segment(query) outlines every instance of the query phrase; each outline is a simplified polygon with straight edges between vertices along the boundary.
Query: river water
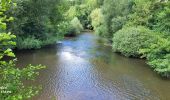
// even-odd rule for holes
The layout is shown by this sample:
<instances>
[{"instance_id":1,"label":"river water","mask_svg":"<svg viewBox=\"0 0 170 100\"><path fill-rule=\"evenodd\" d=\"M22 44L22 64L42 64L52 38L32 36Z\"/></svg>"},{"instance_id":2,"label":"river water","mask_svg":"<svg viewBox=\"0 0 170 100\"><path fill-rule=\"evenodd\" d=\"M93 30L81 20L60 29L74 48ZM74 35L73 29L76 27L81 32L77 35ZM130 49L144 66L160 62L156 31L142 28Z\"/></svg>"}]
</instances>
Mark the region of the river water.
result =
<instances>
[{"instance_id":1,"label":"river water","mask_svg":"<svg viewBox=\"0 0 170 100\"><path fill-rule=\"evenodd\" d=\"M113 53L111 47L103 45L102 40L98 37L91 33L86 32L74 38L69 38L65 39L59 44L46 47L39 50L35 50L21 51L17 52L18 63L16 64L19 66L24 66L30 63L34 65L38 64L42 64L47 66L46 70L41 70L39 75L35 81L28 83L34 85L41 84L43 88L39 95L31 99L34 100L170 100L170 80L163 79L149 68L149 67L144 60L129 58Z\"/></svg>"}]
</instances>

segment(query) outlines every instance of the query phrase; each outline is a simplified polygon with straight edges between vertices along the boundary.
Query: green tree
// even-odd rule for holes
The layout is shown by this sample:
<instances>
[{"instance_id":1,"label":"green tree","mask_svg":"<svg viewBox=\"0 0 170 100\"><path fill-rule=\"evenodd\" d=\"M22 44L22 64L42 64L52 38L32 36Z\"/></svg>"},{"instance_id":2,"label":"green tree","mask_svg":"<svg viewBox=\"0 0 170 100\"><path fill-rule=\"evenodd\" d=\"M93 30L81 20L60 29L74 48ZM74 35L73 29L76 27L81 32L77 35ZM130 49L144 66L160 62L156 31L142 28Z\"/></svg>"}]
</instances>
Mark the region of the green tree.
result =
<instances>
[{"instance_id":1,"label":"green tree","mask_svg":"<svg viewBox=\"0 0 170 100\"><path fill-rule=\"evenodd\" d=\"M17 68L15 64L16 60L15 55L10 48L16 45L16 43L12 40L17 37L9 32L7 32L6 27L7 29L6 23L10 21L11 21L12 17L10 17L8 18L5 14L6 11L13 5L12 0L1 0L0 3L0 31L1 29L0 36L0 85L1 89L0 98L3 100L24 100L29 98L37 94L40 88L39 86L26 86L23 84L23 80L25 79L29 80L33 80L36 78L34 77L38 75L37 69L38 70L46 67L41 65L35 66L29 65L26 67L22 69ZM5 57L9 57L9 60L4 60Z\"/></svg>"},{"instance_id":2,"label":"green tree","mask_svg":"<svg viewBox=\"0 0 170 100\"><path fill-rule=\"evenodd\" d=\"M122 17L127 17L130 12L131 12L133 3L132 0L104 0L102 8L102 12L104 16L104 20L103 27L106 27L103 29L107 29L106 30L103 34L102 32L102 36L106 38L111 41L114 33L115 32L117 31L113 30L112 25L113 27L113 24L115 24L115 27L117 23L114 23L115 22L111 23L113 19L114 20L115 18L121 17L124 16Z\"/></svg>"},{"instance_id":3,"label":"green tree","mask_svg":"<svg viewBox=\"0 0 170 100\"><path fill-rule=\"evenodd\" d=\"M95 33L101 36L102 31L101 33L100 28L103 30L105 29L101 28L104 22L104 16L101 10L101 8L97 8L93 10L90 15L91 21L91 25L92 23L93 28L95 31Z\"/></svg>"},{"instance_id":4,"label":"green tree","mask_svg":"<svg viewBox=\"0 0 170 100\"><path fill-rule=\"evenodd\" d=\"M52 44L59 40L62 35L61 33L58 33L58 26L64 19L64 14L63 14L65 10L61 4L62 4L66 1L54 0L12 0L15 1L17 3L17 7L9 12L8 13L9 16L14 16L14 18L15 20L11 23L8 24L8 30L16 34L17 38L16 40L17 44L17 48L22 49L30 49L39 48L45 45ZM24 43L29 42L30 44L28 45ZM20 42L23 41L25 42ZM30 42L33 41L35 42Z\"/></svg>"}]
</instances>

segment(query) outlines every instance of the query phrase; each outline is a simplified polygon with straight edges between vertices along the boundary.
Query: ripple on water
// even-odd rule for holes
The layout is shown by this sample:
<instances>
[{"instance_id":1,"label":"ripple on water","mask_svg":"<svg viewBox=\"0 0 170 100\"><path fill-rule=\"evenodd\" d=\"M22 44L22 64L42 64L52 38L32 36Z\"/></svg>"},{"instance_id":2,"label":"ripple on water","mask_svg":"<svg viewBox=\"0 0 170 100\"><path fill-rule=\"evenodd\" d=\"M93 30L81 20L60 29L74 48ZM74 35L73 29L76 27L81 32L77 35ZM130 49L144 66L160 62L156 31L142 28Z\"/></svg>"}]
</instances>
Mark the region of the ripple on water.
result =
<instances>
[{"instance_id":1,"label":"ripple on water","mask_svg":"<svg viewBox=\"0 0 170 100\"><path fill-rule=\"evenodd\" d=\"M160 100L160 99L156 94L152 93L149 89L145 88L145 86L138 80L134 78L127 75L123 75L125 76L120 77L116 80L114 84L115 84L119 92L118 91L118 95L119 95L123 97L127 100Z\"/></svg>"}]
</instances>

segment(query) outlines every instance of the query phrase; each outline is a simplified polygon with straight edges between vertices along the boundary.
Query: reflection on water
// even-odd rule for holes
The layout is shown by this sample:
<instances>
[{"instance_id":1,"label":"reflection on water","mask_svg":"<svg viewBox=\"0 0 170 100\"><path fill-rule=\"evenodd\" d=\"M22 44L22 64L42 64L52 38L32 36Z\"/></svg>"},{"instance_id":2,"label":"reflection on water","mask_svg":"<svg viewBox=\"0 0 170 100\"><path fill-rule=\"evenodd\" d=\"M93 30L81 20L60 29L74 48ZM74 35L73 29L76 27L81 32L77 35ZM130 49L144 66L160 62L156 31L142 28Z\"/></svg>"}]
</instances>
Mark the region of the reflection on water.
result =
<instances>
[{"instance_id":1,"label":"reflection on water","mask_svg":"<svg viewBox=\"0 0 170 100\"><path fill-rule=\"evenodd\" d=\"M23 66L30 63L37 64L41 63L49 67L45 70L40 71L40 75L35 82L31 82L30 84L42 84L43 88L42 92L37 96L32 99L35 100L49 100L53 99L60 100L170 100L170 81L162 79L157 75L147 66L143 60L127 58L113 53L110 47L104 46L101 40L96 36L90 33L85 33L75 38L63 40L61 44L50 46L39 50L25 51L18 51L17 56L19 61L17 66Z\"/></svg>"}]
</instances>

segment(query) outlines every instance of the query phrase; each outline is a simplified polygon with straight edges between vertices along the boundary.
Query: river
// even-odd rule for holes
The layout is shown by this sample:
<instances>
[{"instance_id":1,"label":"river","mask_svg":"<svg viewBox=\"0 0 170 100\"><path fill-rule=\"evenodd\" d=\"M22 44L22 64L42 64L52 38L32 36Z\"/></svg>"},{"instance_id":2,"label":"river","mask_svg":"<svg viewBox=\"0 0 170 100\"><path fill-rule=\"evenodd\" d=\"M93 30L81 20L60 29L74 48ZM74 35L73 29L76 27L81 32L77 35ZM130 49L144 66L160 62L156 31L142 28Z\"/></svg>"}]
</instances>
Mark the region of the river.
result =
<instances>
[{"instance_id":1,"label":"river","mask_svg":"<svg viewBox=\"0 0 170 100\"><path fill-rule=\"evenodd\" d=\"M54 45L50 46L37 50L33 50L21 51L17 52L18 63L16 64L19 66L24 66L30 63L34 65L38 64L42 64L47 66L46 70L41 70L39 75L36 80L28 83L34 85L41 84L43 88L39 95L31 99L34 100L170 100L170 80L163 79L158 75L146 64L145 60L132 58L127 58L118 54L112 52L112 48L108 46L103 45L103 41L98 37L91 33L86 32L74 38L66 38L59 44Z\"/></svg>"}]
</instances>

